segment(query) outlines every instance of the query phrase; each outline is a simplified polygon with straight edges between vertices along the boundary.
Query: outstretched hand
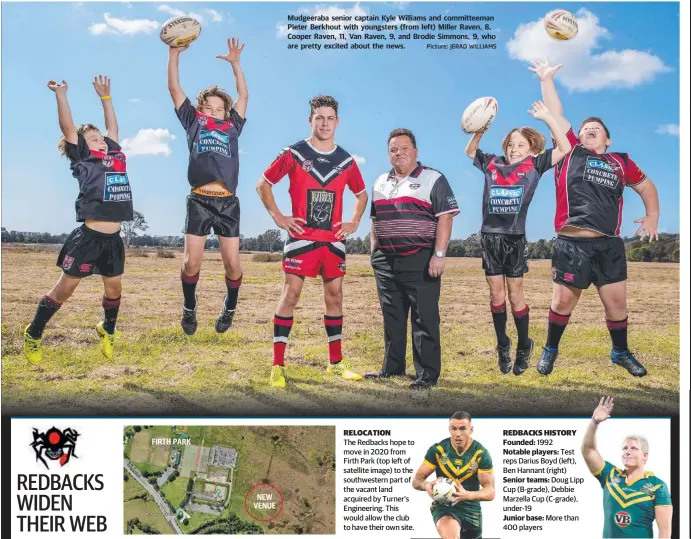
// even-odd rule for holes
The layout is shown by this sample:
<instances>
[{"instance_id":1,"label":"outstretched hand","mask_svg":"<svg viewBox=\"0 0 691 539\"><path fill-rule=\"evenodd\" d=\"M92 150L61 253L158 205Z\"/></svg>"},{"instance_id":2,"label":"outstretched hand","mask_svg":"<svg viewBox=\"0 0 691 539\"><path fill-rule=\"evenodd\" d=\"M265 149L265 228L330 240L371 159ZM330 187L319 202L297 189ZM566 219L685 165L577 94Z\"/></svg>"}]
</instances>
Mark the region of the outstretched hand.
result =
<instances>
[{"instance_id":1,"label":"outstretched hand","mask_svg":"<svg viewBox=\"0 0 691 539\"><path fill-rule=\"evenodd\" d=\"M544 57L540 59L532 62L533 67L529 67L529 70L537 74L537 75L541 81L552 78L557 71L563 67L563 64L559 64L554 66L551 65L548 58Z\"/></svg>"},{"instance_id":2,"label":"outstretched hand","mask_svg":"<svg viewBox=\"0 0 691 539\"><path fill-rule=\"evenodd\" d=\"M544 121L550 114L548 107L541 101L537 101L532 104L532 109L527 110L531 115L537 119Z\"/></svg>"},{"instance_id":3,"label":"outstretched hand","mask_svg":"<svg viewBox=\"0 0 691 539\"><path fill-rule=\"evenodd\" d=\"M599 405L594 411L592 417L593 421L599 424L609 418L613 409L614 403L613 397L603 397L600 401Z\"/></svg>"},{"instance_id":4,"label":"outstretched hand","mask_svg":"<svg viewBox=\"0 0 691 539\"><path fill-rule=\"evenodd\" d=\"M53 80L49 80L47 84L49 89L57 94L65 94L68 88L68 86L65 80L62 80L62 83L60 84Z\"/></svg>"},{"instance_id":5,"label":"outstretched hand","mask_svg":"<svg viewBox=\"0 0 691 539\"><path fill-rule=\"evenodd\" d=\"M99 75L96 77L94 77L93 85L99 97L110 96L110 86L111 80L106 76Z\"/></svg>"},{"instance_id":6,"label":"outstretched hand","mask_svg":"<svg viewBox=\"0 0 691 539\"><path fill-rule=\"evenodd\" d=\"M235 63L239 62L241 53L244 49L244 44L240 45L239 38L232 37L227 40L228 46L228 53L224 55L217 55L216 58L223 59L231 63Z\"/></svg>"},{"instance_id":7,"label":"outstretched hand","mask_svg":"<svg viewBox=\"0 0 691 539\"><path fill-rule=\"evenodd\" d=\"M651 242L659 239L658 232L658 219L653 216L648 216L634 220L634 223L640 223L639 227L633 236L640 236L640 240L644 241L647 235L648 240Z\"/></svg>"}]
</instances>

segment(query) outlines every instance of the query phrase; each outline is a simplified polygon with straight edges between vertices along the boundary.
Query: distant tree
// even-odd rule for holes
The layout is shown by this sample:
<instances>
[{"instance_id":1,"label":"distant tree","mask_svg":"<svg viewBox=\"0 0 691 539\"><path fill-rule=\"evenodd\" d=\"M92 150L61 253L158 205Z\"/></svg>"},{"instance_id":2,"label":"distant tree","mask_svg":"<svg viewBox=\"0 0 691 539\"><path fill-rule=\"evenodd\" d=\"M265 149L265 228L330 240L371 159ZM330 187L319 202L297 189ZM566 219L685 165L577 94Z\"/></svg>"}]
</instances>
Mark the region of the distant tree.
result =
<instances>
[{"instance_id":1,"label":"distant tree","mask_svg":"<svg viewBox=\"0 0 691 539\"><path fill-rule=\"evenodd\" d=\"M121 232L123 236L125 244L125 247L129 248L132 241L137 235L137 231L146 231L149 227L149 226L145 219L144 215L139 212L135 211L133 213L134 220L123 222L121 226Z\"/></svg>"},{"instance_id":2,"label":"distant tree","mask_svg":"<svg viewBox=\"0 0 691 539\"><path fill-rule=\"evenodd\" d=\"M141 426L137 425L133 427L133 430L136 432L140 432L142 430Z\"/></svg>"}]
</instances>

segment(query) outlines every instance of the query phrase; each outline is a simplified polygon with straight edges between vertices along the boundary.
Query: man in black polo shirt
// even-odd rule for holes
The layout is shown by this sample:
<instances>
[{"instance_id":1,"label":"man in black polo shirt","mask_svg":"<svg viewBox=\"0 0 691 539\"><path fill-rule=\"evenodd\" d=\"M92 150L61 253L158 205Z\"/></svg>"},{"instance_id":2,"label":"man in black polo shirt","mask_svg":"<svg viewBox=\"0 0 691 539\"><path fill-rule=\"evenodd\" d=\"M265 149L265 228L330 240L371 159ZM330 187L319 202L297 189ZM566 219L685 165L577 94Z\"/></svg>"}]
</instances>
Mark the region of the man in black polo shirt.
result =
<instances>
[{"instance_id":1,"label":"man in black polo shirt","mask_svg":"<svg viewBox=\"0 0 691 539\"><path fill-rule=\"evenodd\" d=\"M456 200L446 178L440 172L424 166L417 161L418 151L413 133L406 129L394 129L388 137L388 151L392 169L378 177L374 185L371 208L372 227L370 236L372 260L384 322L385 357L380 373L368 374L366 378L381 378L405 374L408 311L411 313L413 356L417 380L410 386L414 389L425 389L436 385L441 367L439 304L441 277L444 271L445 255L452 228L452 219L459 211Z\"/></svg>"}]
</instances>

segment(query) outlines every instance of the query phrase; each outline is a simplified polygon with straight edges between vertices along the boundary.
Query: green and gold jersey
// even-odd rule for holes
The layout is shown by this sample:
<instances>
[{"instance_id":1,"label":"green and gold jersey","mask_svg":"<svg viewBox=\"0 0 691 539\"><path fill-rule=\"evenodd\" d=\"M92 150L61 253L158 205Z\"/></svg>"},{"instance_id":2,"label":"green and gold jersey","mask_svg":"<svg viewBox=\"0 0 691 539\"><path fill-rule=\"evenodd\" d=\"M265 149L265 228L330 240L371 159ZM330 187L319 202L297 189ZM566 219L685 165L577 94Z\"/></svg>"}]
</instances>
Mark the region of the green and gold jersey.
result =
<instances>
[{"instance_id":1,"label":"green and gold jersey","mask_svg":"<svg viewBox=\"0 0 691 539\"><path fill-rule=\"evenodd\" d=\"M625 471L618 468L609 462L605 462L601 470L593 474L599 481L603 489L604 522L603 537L608 538L653 538L653 522L655 518L655 508L660 506L671 505L670 493L665 483L650 472L646 472L644 477L631 483L627 482Z\"/></svg>"},{"instance_id":2,"label":"green and gold jersey","mask_svg":"<svg viewBox=\"0 0 691 539\"><path fill-rule=\"evenodd\" d=\"M480 491L480 484L477 473L492 472L493 468L491 456L485 448L478 441L473 440L466 450L459 454L452 444L450 437L428 448L424 461L435 468L436 476L448 478L454 481L458 480L464 489L470 491ZM463 506L469 508L480 509L480 503L476 501L464 501L459 503L455 507Z\"/></svg>"}]
</instances>

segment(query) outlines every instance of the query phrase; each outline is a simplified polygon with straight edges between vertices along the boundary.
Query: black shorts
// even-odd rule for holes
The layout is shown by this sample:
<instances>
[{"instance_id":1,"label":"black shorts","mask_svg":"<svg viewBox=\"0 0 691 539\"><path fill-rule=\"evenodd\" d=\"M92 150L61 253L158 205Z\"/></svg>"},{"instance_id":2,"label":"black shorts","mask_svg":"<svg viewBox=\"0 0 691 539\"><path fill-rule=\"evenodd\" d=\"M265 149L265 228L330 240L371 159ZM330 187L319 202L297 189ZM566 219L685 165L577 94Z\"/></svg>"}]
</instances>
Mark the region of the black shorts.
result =
<instances>
[{"instance_id":1,"label":"black shorts","mask_svg":"<svg viewBox=\"0 0 691 539\"><path fill-rule=\"evenodd\" d=\"M106 277L120 276L124 272L125 256L125 248L119 232L109 234L98 232L83 225L71 232L63 246L58 257L56 265L62 269L65 274L74 277L86 277L96 273Z\"/></svg>"},{"instance_id":2,"label":"black shorts","mask_svg":"<svg viewBox=\"0 0 691 539\"><path fill-rule=\"evenodd\" d=\"M215 235L226 237L240 237L240 205L238 197L233 195L222 197L205 196L192 192L187 198L187 211L185 227L185 234L190 234L198 236L207 236L213 228Z\"/></svg>"},{"instance_id":3,"label":"black shorts","mask_svg":"<svg viewBox=\"0 0 691 539\"><path fill-rule=\"evenodd\" d=\"M494 276L503 275L509 278L519 278L528 272L528 255L526 239L525 235L513 235L494 233L481 233L481 243L483 251L483 267L486 276Z\"/></svg>"},{"instance_id":4,"label":"black shorts","mask_svg":"<svg viewBox=\"0 0 691 539\"><path fill-rule=\"evenodd\" d=\"M627 280L627 267L624 243L620 237L576 238L558 236L554 248L552 259L552 278L555 283L567 285L581 289L587 289L591 283L598 286L620 282Z\"/></svg>"}]
</instances>

